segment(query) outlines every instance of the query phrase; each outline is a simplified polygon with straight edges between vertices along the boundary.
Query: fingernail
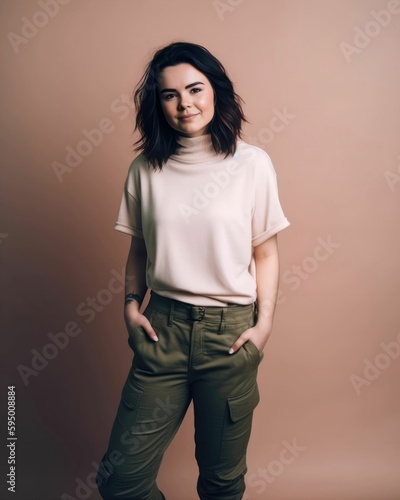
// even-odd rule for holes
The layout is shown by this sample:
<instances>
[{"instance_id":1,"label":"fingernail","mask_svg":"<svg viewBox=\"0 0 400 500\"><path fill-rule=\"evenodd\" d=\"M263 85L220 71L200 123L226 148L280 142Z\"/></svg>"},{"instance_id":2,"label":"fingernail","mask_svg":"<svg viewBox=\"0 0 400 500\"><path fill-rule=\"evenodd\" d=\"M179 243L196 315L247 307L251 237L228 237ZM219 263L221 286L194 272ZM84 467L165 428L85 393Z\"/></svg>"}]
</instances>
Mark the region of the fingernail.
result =
<instances>
[{"instance_id":1,"label":"fingernail","mask_svg":"<svg viewBox=\"0 0 400 500\"><path fill-rule=\"evenodd\" d=\"M233 354L234 352L233 348L230 348L228 351L229 354Z\"/></svg>"},{"instance_id":2,"label":"fingernail","mask_svg":"<svg viewBox=\"0 0 400 500\"><path fill-rule=\"evenodd\" d=\"M156 343L159 339L157 338L159 337L154 336L153 339Z\"/></svg>"}]
</instances>

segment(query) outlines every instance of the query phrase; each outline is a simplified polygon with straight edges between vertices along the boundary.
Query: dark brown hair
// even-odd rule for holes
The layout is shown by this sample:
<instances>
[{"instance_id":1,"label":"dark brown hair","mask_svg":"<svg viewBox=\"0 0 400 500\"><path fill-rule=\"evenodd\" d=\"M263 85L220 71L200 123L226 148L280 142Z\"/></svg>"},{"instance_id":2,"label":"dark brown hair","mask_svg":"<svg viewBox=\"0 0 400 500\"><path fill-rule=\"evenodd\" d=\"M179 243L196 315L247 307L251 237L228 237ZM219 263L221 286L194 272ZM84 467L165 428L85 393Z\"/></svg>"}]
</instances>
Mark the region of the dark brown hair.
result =
<instances>
[{"instance_id":1,"label":"dark brown hair","mask_svg":"<svg viewBox=\"0 0 400 500\"><path fill-rule=\"evenodd\" d=\"M152 59L148 64L143 75L134 92L134 101L136 109L136 121L135 130L139 130L141 138L134 143L135 151L141 150L152 167L161 170L163 165L179 146L176 140L176 133L167 122L162 111L158 90L159 75L165 67L177 65L181 63L189 63L208 78L213 88L215 99L215 108L213 118L209 124L206 133L211 133L212 143L216 153L225 153L225 157L236 152L236 140L241 137L243 122L247 122L241 106L242 99L235 93L233 85L220 61L216 58L205 48L196 44L184 42L175 42L157 51Z\"/></svg>"}]
</instances>

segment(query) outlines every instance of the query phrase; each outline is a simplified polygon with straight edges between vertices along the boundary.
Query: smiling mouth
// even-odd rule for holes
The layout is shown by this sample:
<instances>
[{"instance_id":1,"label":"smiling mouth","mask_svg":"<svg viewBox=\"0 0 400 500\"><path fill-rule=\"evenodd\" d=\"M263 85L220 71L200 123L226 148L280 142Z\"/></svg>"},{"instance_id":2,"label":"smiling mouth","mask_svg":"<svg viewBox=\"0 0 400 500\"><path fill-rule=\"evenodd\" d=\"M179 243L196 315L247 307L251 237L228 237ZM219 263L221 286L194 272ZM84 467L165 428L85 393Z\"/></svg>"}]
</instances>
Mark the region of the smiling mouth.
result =
<instances>
[{"instance_id":1,"label":"smiling mouth","mask_svg":"<svg viewBox=\"0 0 400 500\"><path fill-rule=\"evenodd\" d=\"M199 115L195 114L191 114L193 115L188 115L180 117L179 116L179 120L184 120L184 121L192 119L197 116Z\"/></svg>"}]
</instances>

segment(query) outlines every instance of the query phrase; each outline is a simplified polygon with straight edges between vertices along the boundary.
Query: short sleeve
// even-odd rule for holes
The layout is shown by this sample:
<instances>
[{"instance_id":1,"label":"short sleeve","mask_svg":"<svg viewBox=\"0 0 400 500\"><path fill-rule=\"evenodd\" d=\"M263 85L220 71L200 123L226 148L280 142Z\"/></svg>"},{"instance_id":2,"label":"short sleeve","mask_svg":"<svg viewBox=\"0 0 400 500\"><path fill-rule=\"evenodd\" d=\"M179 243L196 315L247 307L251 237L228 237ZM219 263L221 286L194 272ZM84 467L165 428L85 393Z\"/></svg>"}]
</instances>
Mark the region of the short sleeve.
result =
<instances>
[{"instance_id":1,"label":"short sleeve","mask_svg":"<svg viewBox=\"0 0 400 500\"><path fill-rule=\"evenodd\" d=\"M138 161L134 160L129 169L127 177L124 184L121 202L117 218L114 229L116 230L136 237L143 238L141 214L140 184L139 182Z\"/></svg>"},{"instance_id":2,"label":"short sleeve","mask_svg":"<svg viewBox=\"0 0 400 500\"><path fill-rule=\"evenodd\" d=\"M254 199L252 225L252 245L254 247L262 243L283 229L289 226L290 224L283 211L279 198L277 176L275 169L269 156L265 151L259 150L255 164L255 170Z\"/></svg>"}]
</instances>

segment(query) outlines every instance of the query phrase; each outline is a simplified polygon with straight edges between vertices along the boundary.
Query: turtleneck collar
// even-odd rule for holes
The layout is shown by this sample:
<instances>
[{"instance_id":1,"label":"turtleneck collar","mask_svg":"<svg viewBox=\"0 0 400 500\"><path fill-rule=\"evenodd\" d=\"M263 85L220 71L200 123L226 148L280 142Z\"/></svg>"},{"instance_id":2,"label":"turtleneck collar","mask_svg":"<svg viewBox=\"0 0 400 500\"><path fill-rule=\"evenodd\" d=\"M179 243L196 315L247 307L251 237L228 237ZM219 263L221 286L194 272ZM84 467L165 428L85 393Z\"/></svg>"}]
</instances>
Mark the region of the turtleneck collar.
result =
<instances>
[{"instance_id":1,"label":"turtleneck collar","mask_svg":"<svg viewBox=\"0 0 400 500\"><path fill-rule=\"evenodd\" d=\"M194 164L207 162L211 160L216 160L220 155L215 152L212 144L211 133L194 137L188 137L180 135L176 136L177 143L179 145L175 154L171 155L170 159L180 162Z\"/></svg>"}]
</instances>

